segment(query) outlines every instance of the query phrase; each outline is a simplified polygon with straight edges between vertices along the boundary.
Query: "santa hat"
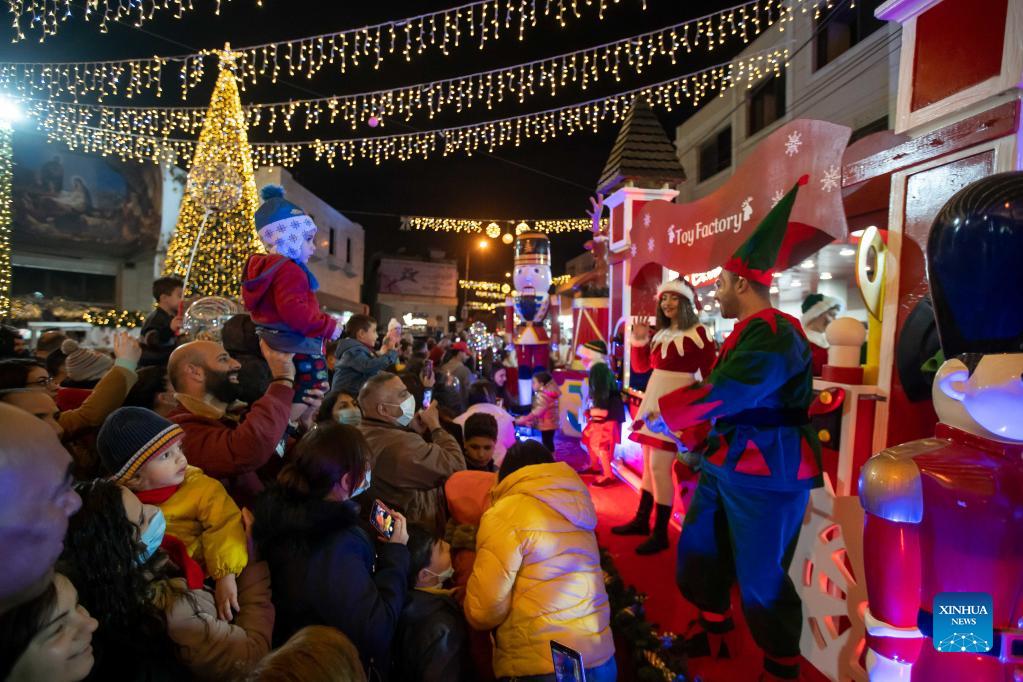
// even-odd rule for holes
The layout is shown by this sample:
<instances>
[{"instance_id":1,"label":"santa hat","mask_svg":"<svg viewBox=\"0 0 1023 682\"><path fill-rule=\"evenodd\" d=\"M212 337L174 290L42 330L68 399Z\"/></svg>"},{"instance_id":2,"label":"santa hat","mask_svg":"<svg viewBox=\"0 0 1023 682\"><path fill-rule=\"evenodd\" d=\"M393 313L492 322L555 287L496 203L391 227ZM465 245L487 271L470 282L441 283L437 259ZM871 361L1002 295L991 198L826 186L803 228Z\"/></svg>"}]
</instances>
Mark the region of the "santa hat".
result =
<instances>
[{"instance_id":1,"label":"santa hat","mask_svg":"<svg viewBox=\"0 0 1023 682\"><path fill-rule=\"evenodd\" d=\"M807 184L809 177L804 174L786 195L776 204L733 255L722 267L736 275L764 285L770 286L788 225L788 220L800 186Z\"/></svg>"},{"instance_id":2,"label":"santa hat","mask_svg":"<svg viewBox=\"0 0 1023 682\"><path fill-rule=\"evenodd\" d=\"M302 209L284 198L285 191L280 185L266 185L260 190L263 202L255 212L255 224L260 239L268 251L294 259L298 258L301 253L301 246L308 236L316 233L316 225Z\"/></svg>"},{"instance_id":3,"label":"santa hat","mask_svg":"<svg viewBox=\"0 0 1023 682\"><path fill-rule=\"evenodd\" d=\"M833 308L840 308L841 304L839 300L819 293L812 293L805 298L801 307L802 310L801 323L805 327L815 319Z\"/></svg>"},{"instance_id":4,"label":"santa hat","mask_svg":"<svg viewBox=\"0 0 1023 682\"><path fill-rule=\"evenodd\" d=\"M595 339L587 342L577 348L576 355L582 358L587 358L595 361L606 360L608 352L607 347L604 341Z\"/></svg>"},{"instance_id":5,"label":"santa hat","mask_svg":"<svg viewBox=\"0 0 1023 682\"><path fill-rule=\"evenodd\" d=\"M689 300L695 306L697 302L696 292L686 280L681 278L664 282L657 288L656 297L659 300L664 293L672 293Z\"/></svg>"}]
</instances>

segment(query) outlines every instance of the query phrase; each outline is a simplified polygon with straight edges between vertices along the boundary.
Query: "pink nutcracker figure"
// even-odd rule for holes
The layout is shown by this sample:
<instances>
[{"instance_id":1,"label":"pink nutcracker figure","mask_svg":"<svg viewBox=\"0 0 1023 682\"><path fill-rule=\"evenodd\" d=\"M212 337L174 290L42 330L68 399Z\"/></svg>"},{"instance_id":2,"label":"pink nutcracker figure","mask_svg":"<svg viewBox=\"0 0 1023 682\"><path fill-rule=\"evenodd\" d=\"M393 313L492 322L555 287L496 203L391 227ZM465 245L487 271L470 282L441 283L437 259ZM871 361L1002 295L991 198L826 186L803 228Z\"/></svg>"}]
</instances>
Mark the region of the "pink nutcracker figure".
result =
<instances>
[{"instance_id":1,"label":"pink nutcracker figure","mask_svg":"<svg viewBox=\"0 0 1023 682\"><path fill-rule=\"evenodd\" d=\"M301 208L285 199L283 187L268 184L260 191L264 202L256 211L255 218L258 235L269 253L253 255L246 265L241 299L256 326L257 334L274 350L294 354L295 374L295 402L302 402L306 390L316 388L326 390L328 377L324 351L325 341L337 339L342 331L335 318L321 311L314 293L318 286L317 280L306 264L315 250L316 225Z\"/></svg>"},{"instance_id":2,"label":"pink nutcracker figure","mask_svg":"<svg viewBox=\"0 0 1023 682\"><path fill-rule=\"evenodd\" d=\"M544 320L547 316L550 304L549 290L552 282L550 242L546 235L539 233L525 233L517 237L515 244L515 252L513 281L517 294L514 300L516 309L523 324L514 338L518 363L519 403L530 404L532 397L532 379L534 372L547 371L550 353L550 339L544 327Z\"/></svg>"},{"instance_id":3,"label":"pink nutcracker figure","mask_svg":"<svg viewBox=\"0 0 1023 682\"><path fill-rule=\"evenodd\" d=\"M871 680L958 680L1007 682L1023 676L1023 460L1023 171L988 176L955 194L937 215L928 238L926 264L942 349L948 360L938 373L933 392L939 420L934 437L890 447L870 459L861 471L860 498L867 516L863 541L869 606L865 616L869 646L867 665Z\"/></svg>"}]
</instances>

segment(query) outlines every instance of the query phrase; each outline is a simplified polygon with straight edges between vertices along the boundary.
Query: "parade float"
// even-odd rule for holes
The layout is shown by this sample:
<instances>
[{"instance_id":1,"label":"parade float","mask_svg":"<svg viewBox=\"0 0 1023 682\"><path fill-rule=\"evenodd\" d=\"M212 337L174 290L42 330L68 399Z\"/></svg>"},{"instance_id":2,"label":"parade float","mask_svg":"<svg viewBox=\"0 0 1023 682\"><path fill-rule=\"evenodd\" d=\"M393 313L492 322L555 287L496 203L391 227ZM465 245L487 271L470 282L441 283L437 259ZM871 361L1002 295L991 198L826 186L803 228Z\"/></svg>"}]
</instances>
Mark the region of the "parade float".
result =
<instances>
[{"instance_id":1,"label":"parade float","mask_svg":"<svg viewBox=\"0 0 1023 682\"><path fill-rule=\"evenodd\" d=\"M878 8L877 17L903 24L895 129L848 144L850 129L823 121L791 120L764 137L720 188L698 201L675 205L673 184L621 174L602 181L610 214L608 235L609 297L605 338L624 342L622 389L635 400L643 384L629 366L629 325L651 318L658 284L682 274L695 286L719 343L733 324L716 316L712 303L717 269L799 175L809 174L810 182L795 204L779 270L821 257L822 249L839 247L854 262L848 288L858 316L842 316L827 328L828 360L814 384L816 399L809 412L822 443L826 485L812 494L790 573L804 601L803 656L830 679L1013 680L1020 670L1018 578L1023 552L1009 521L1023 517L1018 450L1022 439L1013 426L983 412L1023 409L1019 385L1019 345L1017 313L984 311L1003 325L998 347L947 341L958 307L1002 306L997 289L978 290L978 281L990 284L993 253L1015 249L1023 221L1023 198L1002 187L1002 222L996 223L994 203L987 212L988 229L959 230L960 266L937 275L935 260L943 249L947 269L951 242L939 233L953 229L935 217L952 196L975 181L1022 167L1019 83L1023 77L1023 6L1015 2L990 2L892 0ZM942 591L993 592L995 639L991 651L936 655L929 600ZM614 462L618 476L636 486L641 465L639 449L628 441L628 422ZM943 367L939 349L949 358L961 352L983 353L980 373L951 359ZM1001 258L1003 286L1018 292L1020 264L1009 269ZM960 221L977 220L986 195L960 211ZM951 524L947 535L927 520L927 511ZM971 305L951 293L959 286L977 294ZM950 43L978 58L960 58L947 50ZM618 142L631 136L627 119ZM934 277L950 277L939 292Z\"/></svg>"}]
</instances>

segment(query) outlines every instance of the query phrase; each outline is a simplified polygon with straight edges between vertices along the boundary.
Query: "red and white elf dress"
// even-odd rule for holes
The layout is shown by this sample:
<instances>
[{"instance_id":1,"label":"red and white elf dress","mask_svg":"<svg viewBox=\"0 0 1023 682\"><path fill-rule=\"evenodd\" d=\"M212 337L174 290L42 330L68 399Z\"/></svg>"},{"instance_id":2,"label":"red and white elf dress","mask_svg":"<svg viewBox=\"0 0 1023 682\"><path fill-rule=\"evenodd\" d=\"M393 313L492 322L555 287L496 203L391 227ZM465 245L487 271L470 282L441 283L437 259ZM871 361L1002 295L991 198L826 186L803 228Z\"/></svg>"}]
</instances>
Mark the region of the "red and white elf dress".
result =
<instances>
[{"instance_id":1,"label":"red and white elf dress","mask_svg":"<svg viewBox=\"0 0 1023 682\"><path fill-rule=\"evenodd\" d=\"M649 431L643 421L650 412L659 412L658 401L662 396L701 380L708 375L716 359L716 345L702 325L697 324L685 330L666 328L657 332L649 343L642 346L633 345L631 352L631 366L637 372L653 371L645 391L643 400L636 414L631 439L641 444L676 453L678 449L675 442L662 435Z\"/></svg>"}]
</instances>

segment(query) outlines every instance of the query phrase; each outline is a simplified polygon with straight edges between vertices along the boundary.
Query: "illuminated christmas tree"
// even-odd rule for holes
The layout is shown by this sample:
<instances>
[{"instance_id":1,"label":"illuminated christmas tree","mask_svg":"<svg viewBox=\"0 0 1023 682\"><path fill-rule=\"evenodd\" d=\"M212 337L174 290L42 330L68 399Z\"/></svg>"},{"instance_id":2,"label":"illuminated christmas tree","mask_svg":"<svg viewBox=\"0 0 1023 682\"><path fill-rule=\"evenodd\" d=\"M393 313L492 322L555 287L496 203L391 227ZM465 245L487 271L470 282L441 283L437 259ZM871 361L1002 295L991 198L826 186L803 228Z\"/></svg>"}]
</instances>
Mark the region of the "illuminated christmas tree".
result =
<instances>
[{"instance_id":1,"label":"illuminated christmas tree","mask_svg":"<svg viewBox=\"0 0 1023 682\"><path fill-rule=\"evenodd\" d=\"M174 235L169 245L163 274L182 276L189 274L185 295L239 297L244 265L251 254L264 251L255 229L254 215L258 202L245 119L233 70L234 60L228 48L220 54L220 72L196 147ZM198 245L189 271L189 264L198 237Z\"/></svg>"}]
</instances>

